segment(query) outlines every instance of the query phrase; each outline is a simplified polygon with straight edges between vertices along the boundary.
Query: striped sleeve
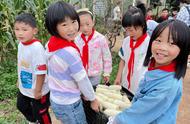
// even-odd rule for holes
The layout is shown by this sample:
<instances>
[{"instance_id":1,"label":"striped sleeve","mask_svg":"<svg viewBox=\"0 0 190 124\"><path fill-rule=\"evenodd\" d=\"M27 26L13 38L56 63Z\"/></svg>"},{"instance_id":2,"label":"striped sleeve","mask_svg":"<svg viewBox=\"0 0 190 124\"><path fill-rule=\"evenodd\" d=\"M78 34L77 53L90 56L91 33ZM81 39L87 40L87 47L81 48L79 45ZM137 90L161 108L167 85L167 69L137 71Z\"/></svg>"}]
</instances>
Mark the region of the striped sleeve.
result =
<instances>
[{"instance_id":1,"label":"striped sleeve","mask_svg":"<svg viewBox=\"0 0 190 124\"><path fill-rule=\"evenodd\" d=\"M79 88L82 93L87 99L91 101L95 99L95 96L94 91L92 87L91 82L89 80L85 70L82 64L81 58L80 57L77 51L72 49L68 50L70 51L64 50L65 51L60 53L62 53L61 57L68 65L68 66L70 73L71 76L75 81L78 85Z\"/></svg>"},{"instance_id":2,"label":"striped sleeve","mask_svg":"<svg viewBox=\"0 0 190 124\"><path fill-rule=\"evenodd\" d=\"M82 64L81 59L79 55L75 49L73 48L69 48L65 49L62 49L58 54L60 55L58 55L68 66L70 73L71 76L77 81L79 81L83 79L86 75L85 71Z\"/></svg>"}]
</instances>

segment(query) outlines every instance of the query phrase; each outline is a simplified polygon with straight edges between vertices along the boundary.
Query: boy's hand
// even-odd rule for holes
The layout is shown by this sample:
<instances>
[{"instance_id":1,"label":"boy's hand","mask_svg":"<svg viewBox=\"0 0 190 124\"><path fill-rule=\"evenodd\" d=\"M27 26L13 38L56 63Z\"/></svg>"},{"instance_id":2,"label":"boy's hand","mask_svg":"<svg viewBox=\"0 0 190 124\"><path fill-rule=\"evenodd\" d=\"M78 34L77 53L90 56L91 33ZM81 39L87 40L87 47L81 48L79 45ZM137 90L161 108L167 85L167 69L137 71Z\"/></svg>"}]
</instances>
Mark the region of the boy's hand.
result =
<instances>
[{"instance_id":1,"label":"boy's hand","mask_svg":"<svg viewBox=\"0 0 190 124\"><path fill-rule=\"evenodd\" d=\"M34 94L34 98L38 100L38 99L42 98L42 88L45 78L45 74L40 74L42 75L37 75L36 78L36 85Z\"/></svg>"},{"instance_id":2,"label":"boy's hand","mask_svg":"<svg viewBox=\"0 0 190 124\"><path fill-rule=\"evenodd\" d=\"M37 90L35 90L34 97L36 100L41 99L42 98L42 94L41 91Z\"/></svg>"},{"instance_id":3,"label":"boy's hand","mask_svg":"<svg viewBox=\"0 0 190 124\"><path fill-rule=\"evenodd\" d=\"M99 112L99 109L100 105L97 99L93 100L95 101L91 101L91 107L94 111Z\"/></svg>"}]
</instances>

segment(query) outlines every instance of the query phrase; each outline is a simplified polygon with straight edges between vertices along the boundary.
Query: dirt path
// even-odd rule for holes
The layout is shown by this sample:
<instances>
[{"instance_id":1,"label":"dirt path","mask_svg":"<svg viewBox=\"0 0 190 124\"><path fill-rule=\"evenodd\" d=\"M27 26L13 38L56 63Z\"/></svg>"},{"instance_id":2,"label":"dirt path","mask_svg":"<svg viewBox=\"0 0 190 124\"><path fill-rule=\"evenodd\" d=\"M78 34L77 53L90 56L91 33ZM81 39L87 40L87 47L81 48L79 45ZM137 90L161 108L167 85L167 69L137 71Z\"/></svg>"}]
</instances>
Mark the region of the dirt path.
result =
<instances>
[{"instance_id":1,"label":"dirt path","mask_svg":"<svg viewBox=\"0 0 190 124\"><path fill-rule=\"evenodd\" d=\"M182 99L180 104L178 113L177 124L190 124L190 67L187 71L184 81L183 86L183 94Z\"/></svg>"}]
</instances>

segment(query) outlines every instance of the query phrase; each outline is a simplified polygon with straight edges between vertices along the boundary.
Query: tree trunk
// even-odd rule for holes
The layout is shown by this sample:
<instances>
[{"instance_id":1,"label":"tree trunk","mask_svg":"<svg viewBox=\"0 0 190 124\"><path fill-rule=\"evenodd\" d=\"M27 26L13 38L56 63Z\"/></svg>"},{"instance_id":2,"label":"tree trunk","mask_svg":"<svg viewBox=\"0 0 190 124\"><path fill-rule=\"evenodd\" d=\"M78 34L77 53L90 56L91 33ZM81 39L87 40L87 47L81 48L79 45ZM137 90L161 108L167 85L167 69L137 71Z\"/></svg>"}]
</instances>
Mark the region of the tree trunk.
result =
<instances>
[{"instance_id":1,"label":"tree trunk","mask_svg":"<svg viewBox=\"0 0 190 124\"><path fill-rule=\"evenodd\" d=\"M82 5L82 8L86 8L86 0L81 0L82 2L81 1Z\"/></svg>"}]
</instances>

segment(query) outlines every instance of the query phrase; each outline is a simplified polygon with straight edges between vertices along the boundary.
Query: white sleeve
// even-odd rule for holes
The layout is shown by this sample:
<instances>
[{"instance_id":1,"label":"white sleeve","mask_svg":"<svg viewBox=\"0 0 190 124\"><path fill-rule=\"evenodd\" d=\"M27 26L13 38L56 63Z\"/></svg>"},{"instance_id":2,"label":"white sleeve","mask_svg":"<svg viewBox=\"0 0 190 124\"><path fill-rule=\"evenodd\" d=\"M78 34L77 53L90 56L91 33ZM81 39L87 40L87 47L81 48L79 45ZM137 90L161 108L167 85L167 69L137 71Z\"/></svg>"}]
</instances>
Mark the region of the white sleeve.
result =
<instances>
[{"instance_id":1,"label":"white sleeve","mask_svg":"<svg viewBox=\"0 0 190 124\"><path fill-rule=\"evenodd\" d=\"M130 37L128 37L130 36L126 37L123 41L122 45L118 53L118 54L122 60L125 60L125 55L127 51L127 49L128 45L127 47L129 40L130 42Z\"/></svg>"},{"instance_id":2,"label":"white sleeve","mask_svg":"<svg viewBox=\"0 0 190 124\"><path fill-rule=\"evenodd\" d=\"M33 54L33 58L32 62L34 74L46 74L47 72L47 67L46 63L45 50L43 46L42 47L41 43L35 43L34 45Z\"/></svg>"}]
</instances>

